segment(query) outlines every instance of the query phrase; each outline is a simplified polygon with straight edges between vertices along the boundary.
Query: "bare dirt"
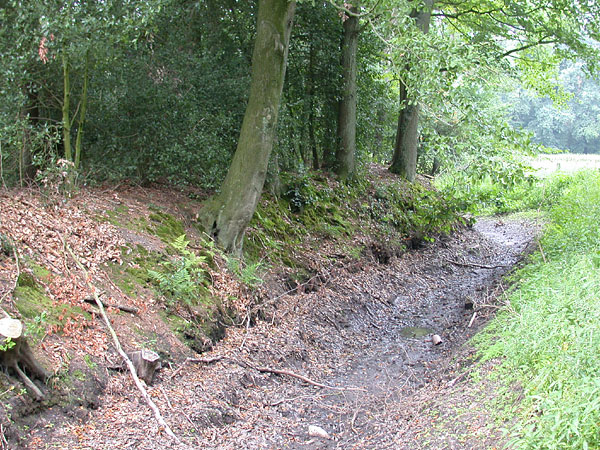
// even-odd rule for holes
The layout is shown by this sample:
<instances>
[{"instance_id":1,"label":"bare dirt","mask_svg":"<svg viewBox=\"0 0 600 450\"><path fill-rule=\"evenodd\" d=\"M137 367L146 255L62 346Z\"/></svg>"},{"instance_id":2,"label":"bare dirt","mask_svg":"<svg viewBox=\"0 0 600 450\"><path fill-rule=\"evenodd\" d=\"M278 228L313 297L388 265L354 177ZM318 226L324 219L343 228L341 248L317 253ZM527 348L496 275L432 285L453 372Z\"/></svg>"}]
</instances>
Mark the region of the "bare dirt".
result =
<instances>
[{"instance_id":1,"label":"bare dirt","mask_svg":"<svg viewBox=\"0 0 600 450\"><path fill-rule=\"evenodd\" d=\"M262 305L261 320L249 322L247 327L229 328L225 339L203 358L225 357L213 363L184 362L183 357L162 369L149 393L181 442L170 440L161 430L127 374L106 370L105 390L94 410L87 410L70 421L59 425L50 419L32 425L29 441L21 445L31 449L352 449L485 449L502 444L501 424L491 422L485 399L491 395L491 382L474 383L465 372L472 363L472 350L465 343L495 312L502 289L502 276L518 264L531 247L539 227L524 220L481 219L475 226L380 263L381 259L369 254L358 261L342 260L321 276L321 285L311 292L274 294ZM330 439L309 435L309 425L321 427ZM279 369L308 378L313 384L290 375L269 373L266 369ZM443 342L434 346L433 336L438 335Z\"/></svg>"}]
</instances>

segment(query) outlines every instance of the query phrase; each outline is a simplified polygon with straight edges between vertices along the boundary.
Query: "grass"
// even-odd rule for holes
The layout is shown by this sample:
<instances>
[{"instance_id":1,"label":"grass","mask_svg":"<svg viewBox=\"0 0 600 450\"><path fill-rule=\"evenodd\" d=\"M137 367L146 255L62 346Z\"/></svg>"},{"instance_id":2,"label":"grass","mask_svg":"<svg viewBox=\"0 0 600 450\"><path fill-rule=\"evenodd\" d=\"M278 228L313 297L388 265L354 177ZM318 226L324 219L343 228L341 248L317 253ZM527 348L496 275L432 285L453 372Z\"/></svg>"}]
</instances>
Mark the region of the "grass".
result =
<instances>
[{"instance_id":1,"label":"grass","mask_svg":"<svg viewBox=\"0 0 600 450\"><path fill-rule=\"evenodd\" d=\"M553 192L556 201L552 206L544 202L549 224L540 242L544 252L533 256L530 264L513 275L517 286L509 295L509 304L475 341L484 359L503 358L498 374L506 386L521 386L523 399L516 407L517 420L509 446L518 449L585 449L600 448L600 330L600 182L599 172L588 172L551 182L550 186L561 187Z\"/></svg>"}]
</instances>

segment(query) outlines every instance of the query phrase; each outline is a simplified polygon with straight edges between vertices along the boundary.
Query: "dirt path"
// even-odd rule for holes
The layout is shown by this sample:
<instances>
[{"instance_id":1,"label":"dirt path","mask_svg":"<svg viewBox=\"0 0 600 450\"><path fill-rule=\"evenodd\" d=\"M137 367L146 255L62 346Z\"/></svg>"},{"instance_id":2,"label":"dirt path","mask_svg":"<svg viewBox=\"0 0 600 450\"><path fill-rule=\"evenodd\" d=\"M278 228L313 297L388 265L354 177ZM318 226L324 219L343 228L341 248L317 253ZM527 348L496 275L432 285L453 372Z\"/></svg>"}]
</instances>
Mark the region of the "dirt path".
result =
<instances>
[{"instance_id":1,"label":"dirt path","mask_svg":"<svg viewBox=\"0 0 600 450\"><path fill-rule=\"evenodd\" d=\"M485 426L485 412L474 408L466 417L453 406L469 407L469 402L477 397L474 386L462 386L466 377L457 379L459 367L467 362L462 345L491 315L501 276L517 264L534 238L538 228L524 221L483 219L476 226L417 251L408 252L385 265L372 261L344 263L329 273L325 284L316 292L285 296L265 310L265 319L246 329L231 329L226 337L209 356L224 355L230 358L211 364L175 364L161 372L151 394L182 443L173 443L160 434L149 410L141 403L126 375L111 374L103 405L81 422L32 430L32 448L109 449L117 448L160 449L366 449L485 448L499 438ZM233 360L258 366L289 370L331 387L323 389L291 377L260 372ZM319 426L330 435L330 440L308 435L309 425ZM432 335L440 335L442 343L434 346ZM468 427L460 418L469 418Z\"/></svg>"}]
</instances>

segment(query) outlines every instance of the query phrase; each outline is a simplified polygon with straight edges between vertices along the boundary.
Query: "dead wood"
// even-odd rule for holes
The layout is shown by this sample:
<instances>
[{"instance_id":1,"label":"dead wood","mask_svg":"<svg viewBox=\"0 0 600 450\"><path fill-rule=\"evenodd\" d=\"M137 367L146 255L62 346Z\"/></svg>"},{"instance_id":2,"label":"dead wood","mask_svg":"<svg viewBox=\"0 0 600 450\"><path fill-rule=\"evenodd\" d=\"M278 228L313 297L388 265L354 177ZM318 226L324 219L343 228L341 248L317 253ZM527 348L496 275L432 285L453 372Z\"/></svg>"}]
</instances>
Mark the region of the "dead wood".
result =
<instances>
[{"instance_id":1,"label":"dead wood","mask_svg":"<svg viewBox=\"0 0 600 450\"><path fill-rule=\"evenodd\" d=\"M23 333L23 325L21 321L8 317L0 319L0 364L15 371L24 384L33 394L39 401L46 397L37 385L31 379L27 374L44 382L49 378L50 374L42 367L33 354L29 345Z\"/></svg>"},{"instance_id":2,"label":"dead wood","mask_svg":"<svg viewBox=\"0 0 600 450\"><path fill-rule=\"evenodd\" d=\"M497 265L493 266L480 264L466 262L462 262L456 261L450 259L444 258L444 260L455 265L466 267L470 267L488 269L492 270L493 269L509 267L510 266L504 265Z\"/></svg>"},{"instance_id":3,"label":"dead wood","mask_svg":"<svg viewBox=\"0 0 600 450\"><path fill-rule=\"evenodd\" d=\"M106 313L102 302L97 295L95 286L89 280L89 274L87 270L79 260L74 253L62 235L59 234L65 248L70 254L77 265L84 274L87 285L93 293L94 298L106 325L113 340L113 344L129 369L130 373L135 384L144 399L153 412L156 420L168 436L179 442L179 440L164 419L158 408L148 394L144 386L138 377L136 369L133 363L123 349Z\"/></svg>"},{"instance_id":4,"label":"dead wood","mask_svg":"<svg viewBox=\"0 0 600 450\"><path fill-rule=\"evenodd\" d=\"M137 308L124 305L117 305L106 302L102 302L105 307L118 309L124 312L130 313L133 314L138 314L139 310ZM87 297L82 300L85 302L94 305L96 305L96 300L92 297Z\"/></svg>"},{"instance_id":5,"label":"dead wood","mask_svg":"<svg viewBox=\"0 0 600 450\"><path fill-rule=\"evenodd\" d=\"M188 357L177 370L176 369L170 377L172 379L181 372L186 365L191 362L194 363L198 363L211 364L225 359L225 356L220 355L215 357L209 358L194 358Z\"/></svg>"},{"instance_id":6,"label":"dead wood","mask_svg":"<svg viewBox=\"0 0 600 450\"><path fill-rule=\"evenodd\" d=\"M314 386L328 389L346 391L361 391L366 392L366 389L354 387L341 387L328 385L317 382L305 376L283 369L278 369L267 367L262 367L256 366L246 361L220 355L212 358L187 358L181 366L171 375L171 379L175 377L185 366L185 365L190 362L210 364L223 360L231 362L236 364L243 368L255 370L262 373L270 373L278 375L284 375L298 379Z\"/></svg>"},{"instance_id":7,"label":"dead wood","mask_svg":"<svg viewBox=\"0 0 600 450\"><path fill-rule=\"evenodd\" d=\"M137 372L140 379L144 380L147 385L151 385L156 371L160 366L160 358L158 354L153 351L145 349L133 352L129 356Z\"/></svg>"}]
</instances>

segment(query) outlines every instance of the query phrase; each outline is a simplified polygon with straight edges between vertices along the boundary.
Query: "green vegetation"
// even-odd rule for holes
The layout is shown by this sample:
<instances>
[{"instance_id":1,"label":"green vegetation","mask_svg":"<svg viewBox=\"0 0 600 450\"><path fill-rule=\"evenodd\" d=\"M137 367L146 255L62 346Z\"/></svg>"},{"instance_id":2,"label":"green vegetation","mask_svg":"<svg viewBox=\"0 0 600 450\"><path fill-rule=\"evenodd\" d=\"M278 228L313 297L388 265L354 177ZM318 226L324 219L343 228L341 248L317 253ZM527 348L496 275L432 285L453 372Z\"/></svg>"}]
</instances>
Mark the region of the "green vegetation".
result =
<instances>
[{"instance_id":1,"label":"green vegetation","mask_svg":"<svg viewBox=\"0 0 600 450\"><path fill-rule=\"evenodd\" d=\"M297 177L289 178L282 198L278 199L271 197L264 198L259 206L245 238L244 255L250 264L263 261L267 264L280 263L295 269L304 269L301 250L310 251L321 245L319 238L330 239L341 253L357 258L362 250L360 246L350 245L349 240L357 233L371 233L371 238L385 242L387 246L404 248L424 240L433 240L440 234L449 233L461 220L455 199L451 196L419 183L413 184L396 180L382 184L365 176L362 180L344 184L323 177L318 173Z\"/></svg>"},{"instance_id":2,"label":"green vegetation","mask_svg":"<svg viewBox=\"0 0 600 450\"><path fill-rule=\"evenodd\" d=\"M14 293L16 308L24 320L28 334L36 339L41 339L46 333L49 326L53 332L60 332L65 325L71 321L77 321L81 318L87 318L89 315L78 306L62 303L55 302L47 296L42 285L36 280L36 276L27 272L22 272L17 283ZM39 267L37 272L47 273Z\"/></svg>"},{"instance_id":3,"label":"green vegetation","mask_svg":"<svg viewBox=\"0 0 600 450\"><path fill-rule=\"evenodd\" d=\"M186 240L186 235L183 234L174 240L171 244L176 253L172 258L160 262L158 267L147 270L151 281L157 286L159 293L167 299L167 304L177 302L189 305L195 305L208 301L205 300L207 280L204 266L206 261L205 258L198 256L187 248L190 242Z\"/></svg>"},{"instance_id":4,"label":"green vegetation","mask_svg":"<svg viewBox=\"0 0 600 450\"><path fill-rule=\"evenodd\" d=\"M502 362L498 374L505 385L519 390L514 394L524 397L515 407L519 420L513 429L512 448L535 449L588 449L600 447L600 384L597 371L600 366L600 335L597 330L600 319L600 231L598 224L600 217L600 175L596 172L586 172L570 178L560 176L543 183L525 204L543 207L547 212L549 224L540 242L543 251L534 255L528 265L513 275L515 287L509 295L507 306L476 340L484 359L501 358Z\"/></svg>"}]
</instances>

